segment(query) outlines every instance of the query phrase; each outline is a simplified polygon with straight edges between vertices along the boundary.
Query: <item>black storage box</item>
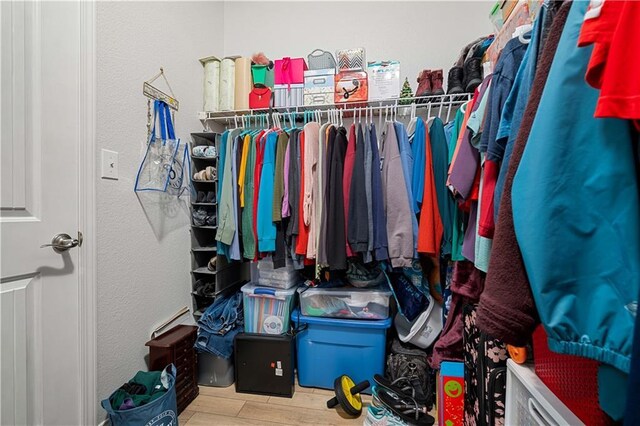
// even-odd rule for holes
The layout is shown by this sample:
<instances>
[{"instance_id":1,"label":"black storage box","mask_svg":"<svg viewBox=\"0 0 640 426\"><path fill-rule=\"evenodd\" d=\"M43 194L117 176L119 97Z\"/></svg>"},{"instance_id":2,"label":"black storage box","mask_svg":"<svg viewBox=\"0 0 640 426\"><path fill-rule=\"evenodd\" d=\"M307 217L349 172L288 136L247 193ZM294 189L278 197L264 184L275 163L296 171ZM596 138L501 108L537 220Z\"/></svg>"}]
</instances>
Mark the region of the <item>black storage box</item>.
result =
<instances>
[{"instance_id":1,"label":"black storage box","mask_svg":"<svg viewBox=\"0 0 640 426\"><path fill-rule=\"evenodd\" d=\"M235 366L235 376L236 392L286 397L292 397L294 392L294 370L295 364L294 347L294 339L289 335L270 335L250 333L239 333L234 340Z\"/></svg>"}]
</instances>

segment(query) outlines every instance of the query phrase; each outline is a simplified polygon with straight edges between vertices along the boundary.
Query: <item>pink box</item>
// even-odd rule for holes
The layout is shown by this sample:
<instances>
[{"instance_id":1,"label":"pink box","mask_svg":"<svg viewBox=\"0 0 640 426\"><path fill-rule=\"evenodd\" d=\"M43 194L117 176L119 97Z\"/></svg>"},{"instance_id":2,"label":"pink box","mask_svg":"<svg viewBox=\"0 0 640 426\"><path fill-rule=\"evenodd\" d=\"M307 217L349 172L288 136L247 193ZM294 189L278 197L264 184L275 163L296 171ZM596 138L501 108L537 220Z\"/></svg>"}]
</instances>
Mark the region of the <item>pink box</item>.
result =
<instances>
[{"instance_id":1,"label":"pink box","mask_svg":"<svg viewBox=\"0 0 640 426\"><path fill-rule=\"evenodd\" d=\"M275 84L284 84L288 85L293 84L304 84L304 71L308 69L305 60L302 58L297 58L283 57L285 58L275 60Z\"/></svg>"}]
</instances>

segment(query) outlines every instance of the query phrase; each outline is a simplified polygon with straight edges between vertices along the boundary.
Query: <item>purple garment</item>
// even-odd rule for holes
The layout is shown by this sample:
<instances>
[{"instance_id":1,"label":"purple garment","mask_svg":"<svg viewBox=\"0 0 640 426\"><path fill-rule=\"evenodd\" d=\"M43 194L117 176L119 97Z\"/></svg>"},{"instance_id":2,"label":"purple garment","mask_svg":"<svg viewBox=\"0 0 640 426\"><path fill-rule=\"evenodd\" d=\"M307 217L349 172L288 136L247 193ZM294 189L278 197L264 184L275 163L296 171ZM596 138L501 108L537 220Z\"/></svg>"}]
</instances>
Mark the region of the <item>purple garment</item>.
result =
<instances>
[{"instance_id":1,"label":"purple garment","mask_svg":"<svg viewBox=\"0 0 640 426\"><path fill-rule=\"evenodd\" d=\"M465 258L471 262L475 262L475 244L477 233L476 225L477 221L477 217L478 201L471 201L470 212L468 222L463 241L462 254Z\"/></svg>"},{"instance_id":2,"label":"purple garment","mask_svg":"<svg viewBox=\"0 0 640 426\"><path fill-rule=\"evenodd\" d=\"M456 159L449 177L449 182L457 192L455 194L457 199L467 200L471 193L477 169L479 166L479 151L470 144L470 130L466 127Z\"/></svg>"},{"instance_id":3,"label":"purple garment","mask_svg":"<svg viewBox=\"0 0 640 426\"><path fill-rule=\"evenodd\" d=\"M284 161L284 172L283 174L284 178L284 188L282 206L282 218L290 217L289 194L289 185L288 178L289 174L290 158L290 148L291 144L289 142L286 149Z\"/></svg>"},{"instance_id":4,"label":"purple garment","mask_svg":"<svg viewBox=\"0 0 640 426\"><path fill-rule=\"evenodd\" d=\"M127 410L132 409L137 407L131 398L125 398L121 405L120 404L119 410Z\"/></svg>"}]
</instances>

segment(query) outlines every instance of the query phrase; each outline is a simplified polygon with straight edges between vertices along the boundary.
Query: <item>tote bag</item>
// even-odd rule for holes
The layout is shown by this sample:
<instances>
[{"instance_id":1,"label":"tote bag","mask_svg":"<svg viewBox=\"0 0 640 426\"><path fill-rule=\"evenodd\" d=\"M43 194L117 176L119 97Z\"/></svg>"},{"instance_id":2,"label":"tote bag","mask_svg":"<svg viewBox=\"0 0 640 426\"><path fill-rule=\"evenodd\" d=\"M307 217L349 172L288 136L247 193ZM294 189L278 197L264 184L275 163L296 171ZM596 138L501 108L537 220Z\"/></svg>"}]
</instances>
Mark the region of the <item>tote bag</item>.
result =
<instances>
[{"instance_id":1,"label":"tote bag","mask_svg":"<svg viewBox=\"0 0 640 426\"><path fill-rule=\"evenodd\" d=\"M171 364L164 369L169 382L169 386L167 392L159 398L139 407L126 410L114 410L111 405L110 397L101 402L102 406L108 414L112 426L178 426L178 419L177 400L175 387L176 373L175 365Z\"/></svg>"},{"instance_id":2,"label":"tote bag","mask_svg":"<svg viewBox=\"0 0 640 426\"><path fill-rule=\"evenodd\" d=\"M169 108L167 104L161 101L154 101L154 117L153 130L149 137L145 154L137 174L135 185L135 191L159 191L179 196L184 191L184 168L190 173L190 161L188 156L186 144L181 144L180 140L176 138ZM160 130L160 140L156 136L156 128L159 124Z\"/></svg>"}]
</instances>

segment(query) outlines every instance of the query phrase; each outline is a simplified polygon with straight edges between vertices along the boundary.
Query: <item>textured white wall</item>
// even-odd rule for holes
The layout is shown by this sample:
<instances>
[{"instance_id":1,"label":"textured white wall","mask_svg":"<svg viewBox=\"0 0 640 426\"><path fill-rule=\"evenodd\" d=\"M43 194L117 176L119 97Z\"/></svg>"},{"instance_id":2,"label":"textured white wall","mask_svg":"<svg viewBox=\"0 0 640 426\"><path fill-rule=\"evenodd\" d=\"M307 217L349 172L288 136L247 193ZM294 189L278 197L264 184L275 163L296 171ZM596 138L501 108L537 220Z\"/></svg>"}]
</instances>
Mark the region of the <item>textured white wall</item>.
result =
<instances>
[{"instance_id":1,"label":"textured white wall","mask_svg":"<svg viewBox=\"0 0 640 426\"><path fill-rule=\"evenodd\" d=\"M403 2L399 1L317 2L279 2L267 1L255 2L225 1L224 6L224 55L249 55L262 50L271 60L285 56L305 57L317 47L334 53L338 49L361 47L366 48L366 60L399 60L401 64L401 83L407 76L414 92L417 86L416 79L420 70L444 68L446 82L446 73L464 45L476 38L494 32L488 17L494 1L425 1Z\"/></svg>"},{"instance_id":2,"label":"textured white wall","mask_svg":"<svg viewBox=\"0 0 640 426\"><path fill-rule=\"evenodd\" d=\"M145 201L143 206L134 193L134 182L146 137L147 103L142 94L142 83L157 73L161 64L180 103L176 129L178 135L186 142L190 132L203 129L195 116L202 108L202 67L197 58L222 53L222 2L97 2L97 113L98 153L104 148L119 152L119 181L99 180L97 185L98 223L98 396L104 398L134 375L136 371L146 369L145 358L149 350L144 346L153 328L183 306L190 306L190 270L188 218L171 204L160 206L157 198ZM104 410L98 409L100 421L104 418Z\"/></svg>"}]
</instances>

